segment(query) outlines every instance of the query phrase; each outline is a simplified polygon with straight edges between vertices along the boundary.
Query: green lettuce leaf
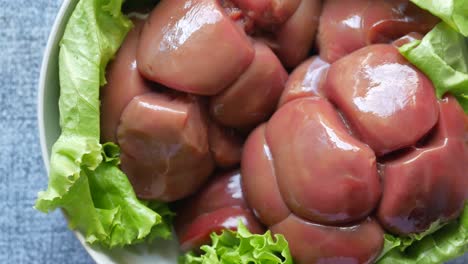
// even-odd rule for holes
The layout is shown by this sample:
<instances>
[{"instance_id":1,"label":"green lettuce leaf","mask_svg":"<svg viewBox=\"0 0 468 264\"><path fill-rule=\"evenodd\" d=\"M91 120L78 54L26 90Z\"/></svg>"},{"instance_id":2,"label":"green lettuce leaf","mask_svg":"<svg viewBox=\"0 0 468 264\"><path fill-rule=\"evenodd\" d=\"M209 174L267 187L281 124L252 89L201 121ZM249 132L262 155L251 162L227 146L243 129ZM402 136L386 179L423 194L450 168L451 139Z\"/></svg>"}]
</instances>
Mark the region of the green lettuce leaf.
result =
<instances>
[{"instance_id":1,"label":"green lettuce leaf","mask_svg":"<svg viewBox=\"0 0 468 264\"><path fill-rule=\"evenodd\" d=\"M423 9L425 9L442 19L446 23L458 32L462 34L466 37L468 37L468 0L410 0L414 3Z\"/></svg>"},{"instance_id":2,"label":"green lettuce leaf","mask_svg":"<svg viewBox=\"0 0 468 264\"><path fill-rule=\"evenodd\" d=\"M384 234L384 247L378 259L380 259L392 250L397 249L402 252L403 252L409 247L415 243L422 240L427 236L431 235L446 225L448 223L441 223L440 221L436 221L425 231L421 233L417 234L411 234L405 237L397 237L390 234Z\"/></svg>"},{"instance_id":3,"label":"green lettuce leaf","mask_svg":"<svg viewBox=\"0 0 468 264\"><path fill-rule=\"evenodd\" d=\"M436 89L436 95L440 98L448 92L454 95L459 101L467 114L468 112L468 50L467 39L453 29L445 23L441 22L420 41L414 41L403 46L399 49L400 53L427 75L433 83Z\"/></svg>"},{"instance_id":4,"label":"green lettuce leaf","mask_svg":"<svg viewBox=\"0 0 468 264\"><path fill-rule=\"evenodd\" d=\"M427 230L422 233L416 234L410 234L409 236L401 237L397 237L390 234L384 234L384 247L378 259L379 260L388 253L393 250L397 249L402 252L403 252L409 247L415 243L421 240L427 236L431 235L440 229L448 223L442 223L439 221L434 222Z\"/></svg>"},{"instance_id":5,"label":"green lettuce leaf","mask_svg":"<svg viewBox=\"0 0 468 264\"><path fill-rule=\"evenodd\" d=\"M436 95L440 98L449 93L455 96L467 114L468 111L468 39L464 36L468 36L468 0L429 1L411 0L420 7L426 9L443 20L421 40L415 41L402 46L398 51L429 77L435 86ZM468 204L459 219L442 225L435 223L428 231L416 236L408 237L396 237L388 234L384 236L385 246L377 263L382 264L392 263L399 264L437 264L461 256L468 250Z\"/></svg>"},{"instance_id":6,"label":"green lettuce leaf","mask_svg":"<svg viewBox=\"0 0 468 264\"><path fill-rule=\"evenodd\" d=\"M168 238L171 231L169 222L172 214L167 207L162 205L152 208L137 199L132 187L125 174L118 169L120 151L117 145L111 143L99 144L100 132L99 89L105 82L105 68L120 46L132 25L130 20L122 14L121 9L123 0L80 0L68 22L60 47L59 60L60 92L59 102L61 135L52 148L48 190L40 192L35 206L39 211L48 212L59 207L63 208L68 217L70 227L82 231L88 243L98 242L109 247L122 246L142 241L147 237L161 236ZM156 213L153 209L162 211L163 215Z\"/></svg>"},{"instance_id":7,"label":"green lettuce leaf","mask_svg":"<svg viewBox=\"0 0 468 264\"><path fill-rule=\"evenodd\" d=\"M403 242L401 239L389 235L385 235L385 248L387 251L385 255L376 263L381 264L436 264L444 262L462 255L468 250L468 205L467 203L461 216L458 220L451 222L432 234L424 237L419 241L417 241L408 246L403 250L400 248Z\"/></svg>"},{"instance_id":8,"label":"green lettuce leaf","mask_svg":"<svg viewBox=\"0 0 468 264\"><path fill-rule=\"evenodd\" d=\"M219 235L215 233L211 234L212 245L205 245L200 248L204 253L199 256L193 253L188 253L180 258L179 263L182 264L268 264L293 264L287 241L282 235L275 235L273 238L269 230L264 235L255 234L251 234L245 226L240 222L238 227L238 231L225 230Z\"/></svg>"},{"instance_id":9,"label":"green lettuce leaf","mask_svg":"<svg viewBox=\"0 0 468 264\"><path fill-rule=\"evenodd\" d=\"M168 204L156 201L152 201L145 205L155 212L157 212L161 217L161 222L153 227L148 235L146 239L148 242L152 242L155 238L172 239L172 223L174 218L176 214L169 208Z\"/></svg>"}]
</instances>

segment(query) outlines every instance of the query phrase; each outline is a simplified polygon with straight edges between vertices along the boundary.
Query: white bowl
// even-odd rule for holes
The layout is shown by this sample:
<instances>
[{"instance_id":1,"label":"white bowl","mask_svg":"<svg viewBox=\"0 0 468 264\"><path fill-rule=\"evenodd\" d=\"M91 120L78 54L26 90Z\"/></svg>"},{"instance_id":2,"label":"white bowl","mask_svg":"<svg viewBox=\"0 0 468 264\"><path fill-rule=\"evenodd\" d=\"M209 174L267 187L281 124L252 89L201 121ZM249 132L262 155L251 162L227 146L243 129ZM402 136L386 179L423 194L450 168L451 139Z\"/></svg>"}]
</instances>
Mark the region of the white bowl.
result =
<instances>
[{"instance_id":1,"label":"white bowl","mask_svg":"<svg viewBox=\"0 0 468 264\"><path fill-rule=\"evenodd\" d=\"M42 154L46 169L49 171L49 159L52 146L60 134L58 105L59 91L58 58L59 46L59 42L62 37L67 22L78 0L64 0L55 21L48 40L43 59L39 84L38 101L38 121ZM97 246L91 246L84 241L84 238L80 232L75 231L76 236L86 250L98 264L124 263L133 263L137 264L150 263L172 264L177 263L177 258L179 253L177 244L175 240L169 241L165 241L161 240L153 242L151 245L145 244L123 248L113 249L111 250Z\"/></svg>"}]
</instances>

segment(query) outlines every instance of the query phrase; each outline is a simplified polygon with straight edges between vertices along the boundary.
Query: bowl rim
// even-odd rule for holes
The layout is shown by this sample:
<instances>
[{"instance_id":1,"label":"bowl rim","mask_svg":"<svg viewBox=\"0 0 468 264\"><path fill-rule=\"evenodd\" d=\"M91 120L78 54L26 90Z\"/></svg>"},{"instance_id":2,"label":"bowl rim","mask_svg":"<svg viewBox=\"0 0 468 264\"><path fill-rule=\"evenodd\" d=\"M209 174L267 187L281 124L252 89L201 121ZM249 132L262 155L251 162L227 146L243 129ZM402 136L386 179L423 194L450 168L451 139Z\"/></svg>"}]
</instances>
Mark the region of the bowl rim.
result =
<instances>
[{"instance_id":1,"label":"bowl rim","mask_svg":"<svg viewBox=\"0 0 468 264\"><path fill-rule=\"evenodd\" d=\"M49 34L46 46L43 54L41 66L40 71L39 83L37 99L37 119L39 131L39 137L40 141L41 153L43 161L47 174L49 173L49 155L45 139L46 137L44 121L44 100L45 95L47 74L50 58L55 44L60 36L57 34L65 16L65 14L70 5L73 0L64 0L61 5L58 13L54 21L53 25Z\"/></svg>"}]
</instances>

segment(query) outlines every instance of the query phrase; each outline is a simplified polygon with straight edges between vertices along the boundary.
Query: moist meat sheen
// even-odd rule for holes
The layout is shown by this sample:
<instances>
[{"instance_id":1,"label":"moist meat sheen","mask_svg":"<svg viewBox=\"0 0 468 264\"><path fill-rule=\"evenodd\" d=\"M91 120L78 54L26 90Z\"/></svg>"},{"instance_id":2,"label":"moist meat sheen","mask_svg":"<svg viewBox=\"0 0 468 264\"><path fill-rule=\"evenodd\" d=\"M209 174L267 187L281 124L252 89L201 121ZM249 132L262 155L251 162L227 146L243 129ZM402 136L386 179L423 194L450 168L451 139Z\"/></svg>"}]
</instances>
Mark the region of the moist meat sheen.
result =
<instances>
[{"instance_id":1,"label":"moist meat sheen","mask_svg":"<svg viewBox=\"0 0 468 264\"><path fill-rule=\"evenodd\" d=\"M383 231L375 220L367 219L360 223L355 225L340 227L318 225L303 220L293 215L292 215L280 223L275 225L270 228L274 233L284 234L289 244L290 249L296 263L361 263L365 264L372 263L380 252L383 238Z\"/></svg>"},{"instance_id":2,"label":"moist meat sheen","mask_svg":"<svg viewBox=\"0 0 468 264\"><path fill-rule=\"evenodd\" d=\"M257 217L266 225L271 226L285 219L291 212L283 200L278 187L271 151L265 139L265 125L261 125L252 132L245 144L242 159L242 185L246 199Z\"/></svg>"},{"instance_id":3,"label":"moist meat sheen","mask_svg":"<svg viewBox=\"0 0 468 264\"><path fill-rule=\"evenodd\" d=\"M384 189L382 201L378 211L379 220L386 228L394 233L402 235L422 232L429 228L431 224L437 221L444 222L456 218L462 210L468 194L468 178L466 174L468 170L468 152L464 140L463 111L454 98L450 97L439 102L440 116L438 124L425 145L413 147L408 153L396 159L383 163L381 169L384 182Z\"/></svg>"},{"instance_id":4,"label":"moist meat sheen","mask_svg":"<svg viewBox=\"0 0 468 264\"><path fill-rule=\"evenodd\" d=\"M242 72L250 65L254 56L254 50L252 44L245 34L230 20L217 0L197 0L185 1L177 0L175 1L162 1L151 13L143 29L137 54L139 70L145 77L153 81L159 82L174 89L186 92L205 95L212 95L220 92L237 79ZM183 73L184 77L180 78Z\"/></svg>"},{"instance_id":5,"label":"moist meat sheen","mask_svg":"<svg viewBox=\"0 0 468 264\"><path fill-rule=\"evenodd\" d=\"M208 133L210 150L217 165L222 168L230 168L235 166L239 164L241 157L243 141L239 134L235 130L224 127L220 125L215 122L210 122L209 127Z\"/></svg>"},{"instance_id":6,"label":"moist meat sheen","mask_svg":"<svg viewBox=\"0 0 468 264\"><path fill-rule=\"evenodd\" d=\"M375 207L380 196L380 185L377 173L375 153L369 147L348 134L345 127L331 104L321 98L306 98L293 101L281 107L269 121L266 128L266 140L271 150L279 189L288 207L297 215L321 224L342 224L360 220L366 217Z\"/></svg>"},{"instance_id":7,"label":"moist meat sheen","mask_svg":"<svg viewBox=\"0 0 468 264\"><path fill-rule=\"evenodd\" d=\"M280 59L287 68L292 68L300 64L307 57L315 39L321 9L322 1L318 0L301 0L301 2L294 14L282 25L274 32L274 39L270 40L273 44L272 47Z\"/></svg>"},{"instance_id":8,"label":"moist meat sheen","mask_svg":"<svg viewBox=\"0 0 468 264\"><path fill-rule=\"evenodd\" d=\"M376 221L368 216L376 207L381 195L381 187L377 172L375 153L369 147L351 136L338 113L326 99L314 95L293 100L281 106L267 124L259 127L249 136L245 145L242 161L242 176L243 188L247 202L253 209L259 219L275 233L283 234L288 241L292 253L297 263L371 263L378 255L383 245L383 230ZM265 186L260 190L257 186Z\"/></svg>"},{"instance_id":9,"label":"moist meat sheen","mask_svg":"<svg viewBox=\"0 0 468 264\"><path fill-rule=\"evenodd\" d=\"M180 199L196 191L212 172L214 167L214 163L208 145L208 131L206 118L203 114L199 100L194 97L182 95L171 96L153 93L149 93L134 98L127 106L123 112L117 134L117 138L122 151L122 169L128 176L139 197L147 199L158 199L164 201L172 201Z\"/></svg>"},{"instance_id":10,"label":"moist meat sheen","mask_svg":"<svg viewBox=\"0 0 468 264\"><path fill-rule=\"evenodd\" d=\"M318 38L318 44L321 57L326 61L333 62L346 55L367 45L378 43L388 43L411 32L417 32L424 34L433 28L439 21L438 19L427 12L420 9L410 2L406 0L354 0L350 1L334 0L325 0L323 10L320 19Z\"/></svg>"},{"instance_id":11,"label":"moist meat sheen","mask_svg":"<svg viewBox=\"0 0 468 264\"><path fill-rule=\"evenodd\" d=\"M262 27L269 29L274 30L274 27L282 24L295 12L298 7L301 0L284 0L280 1L274 0L231 0L234 4L243 10L246 14L254 20L256 24Z\"/></svg>"},{"instance_id":12,"label":"moist meat sheen","mask_svg":"<svg viewBox=\"0 0 468 264\"><path fill-rule=\"evenodd\" d=\"M241 186L241 178L238 171L232 171L227 173L216 175L196 194L182 201L177 208L177 217L175 223L175 230L183 251L193 250L197 250L200 246L209 242L209 235L213 232L219 232L225 229L237 230L238 221L242 221L251 232L256 233L261 233L265 230L255 217L245 202L243 192Z\"/></svg>"},{"instance_id":13,"label":"moist meat sheen","mask_svg":"<svg viewBox=\"0 0 468 264\"><path fill-rule=\"evenodd\" d=\"M333 63L330 67L324 89L327 96L342 112L349 122L353 130L363 142L369 145L379 156L412 145L428 132L436 123L438 119L438 109L433 85L427 77L403 58L394 46L387 44L376 44L361 49Z\"/></svg>"},{"instance_id":14,"label":"moist meat sheen","mask_svg":"<svg viewBox=\"0 0 468 264\"><path fill-rule=\"evenodd\" d=\"M232 86L227 89L222 93L211 98L210 107L210 111L213 117L220 123L226 126L242 129L245 128L251 128L257 124L267 120L269 116L273 113L284 88L288 75L278 59L271 50L264 44L259 42L254 45L255 52L255 56L253 61L249 67ZM238 105L242 105L241 109Z\"/></svg>"},{"instance_id":15,"label":"moist meat sheen","mask_svg":"<svg viewBox=\"0 0 468 264\"><path fill-rule=\"evenodd\" d=\"M107 85L101 89L101 137L103 142L116 142L116 131L120 121L120 117L125 107L135 96L150 92L155 84L152 85L141 76L137 68L136 52L140 34L144 21L140 20L133 20L135 26L128 34L124 43L120 48L116 57L107 68L106 75Z\"/></svg>"},{"instance_id":16,"label":"moist meat sheen","mask_svg":"<svg viewBox=\"0 0 468 264\"><path fill-rule=\"evenodd\" d=\"M242 159L242 179L246 200L263 224L275 233L283 234L289 242L296 263L373 263L383 246L383 231L402 236L424 232L434 224L441 224L458 217L467 198L468 152L465 137L464 113L454 98L436 99L431 82L403 58L392 44L376 44L357 50L330 65L312 57L291 74L278 109L270 120L252 132L246 142ZM268 191L257 190L256 186L265 186Z\"/></svg>"},{"instance_id":17,"label":"moist meat sheen","mask_svg":"<svg viewBox=\"0 0 468 264\"><path fill-rule=\"evenodd\" d=\"M169 202L176 212L175 229L182 250L199 252L200 246L210 242L210 234L228 229L235 230L241 220L252 233L264 233L266 229L287 239L295 264L374 263L384 248L384 233L405 237L419 234L458 218L468 197L468 117L455 99L449 95L437 99L433 82L397 52L398 47L423 38L440 20L406 0L161 0L151 11L145 21L134 19L134 25L106 72L107 84L101 91L101 120L102 142L115 141L121 148L121 169L126 173L139 199Z\"/></svg>"},{"instance_id":18,"label":"moist meat sheen","mask_svg":"<svg viewBox=\"0 0 468 264\"><path fill-rule=\"evenodd\" d=\"M323 95L323 84L326 78L325 78L330 65L316 56L310 58L305 61L294 70L290 75L285 87L285 90L282 95L280 99L279 106L281 106L288 102L298 98L306 97L321 96Z\"/></svg>"}]
</instances>

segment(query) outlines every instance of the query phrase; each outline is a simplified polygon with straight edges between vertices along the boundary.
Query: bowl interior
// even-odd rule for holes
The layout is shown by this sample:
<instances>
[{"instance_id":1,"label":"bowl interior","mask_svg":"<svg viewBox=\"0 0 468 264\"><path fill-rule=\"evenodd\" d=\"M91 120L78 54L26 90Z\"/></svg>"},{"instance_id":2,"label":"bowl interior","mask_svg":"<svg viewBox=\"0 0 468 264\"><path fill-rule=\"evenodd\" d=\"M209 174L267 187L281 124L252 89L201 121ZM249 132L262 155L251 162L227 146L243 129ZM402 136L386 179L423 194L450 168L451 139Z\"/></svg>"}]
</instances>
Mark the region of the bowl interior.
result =
<instances>
[{"instance_id":1,"label":"bowl interior","mask_svg":"<svg viewBox=\"0 0 468 264\"><path fill-rule=\"evenodd\" d=\"M67 22L78 0L65 0L63 3L57 16L50 34L43 59L39 84L38 101L38 120L40 137L42 154L46 169L49 170L49 159L53 143L58 139L60 133L58 104L59 92L59 83L58 64L59 42L62 37ZM83 246L95 261L100 264L123 263L155 263L170 264L177 263L178 251L178 246L174 239L170 241L157 240L150 244L142 244L124 248L108 249L95 245L91 246L84 241L84 238L80 232L74 231L77 237Z\"/></svg>"}]
</instances>

